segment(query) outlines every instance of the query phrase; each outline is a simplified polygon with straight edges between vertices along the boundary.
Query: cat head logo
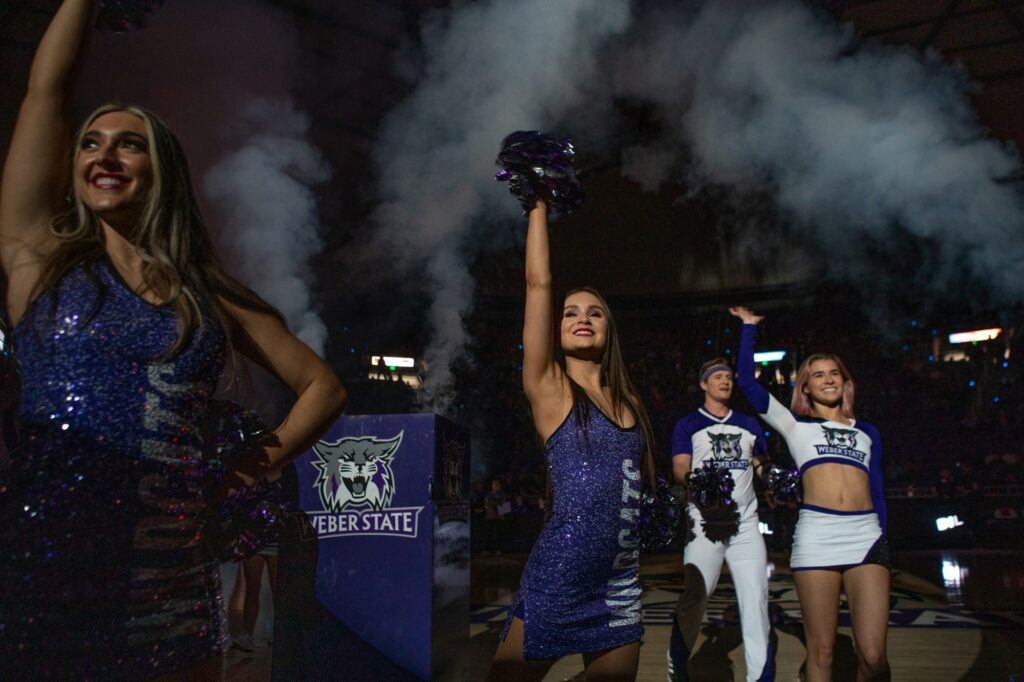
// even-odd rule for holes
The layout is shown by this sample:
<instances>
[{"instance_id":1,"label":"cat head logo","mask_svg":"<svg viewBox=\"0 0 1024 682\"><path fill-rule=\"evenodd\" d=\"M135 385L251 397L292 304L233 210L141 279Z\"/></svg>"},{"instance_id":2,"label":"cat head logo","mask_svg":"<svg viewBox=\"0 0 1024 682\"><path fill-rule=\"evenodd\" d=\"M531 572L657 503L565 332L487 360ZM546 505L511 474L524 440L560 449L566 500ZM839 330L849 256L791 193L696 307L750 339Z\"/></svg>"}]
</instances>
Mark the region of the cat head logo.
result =
<instances>
[{"instance_id":1,"label":"cat head logo","mask_svg":"<svg viewBox=\"0 0 1024 682\"><path fill-rule=\"evenodd\" d=\"M343 438L333 443L321 441L314 445L313 450L319 459L312 462L319 472L315 484L325 511L339 512L349 507L368 506L375 510L380 510L390 505L395 492L395 481L392 463L402 440L404 431L391 439L381 439L372 436Z\"/></svg>"},{"instance_id":2,"label":"cat head logo","mask_svg":"<svg viewBox=\"0 0 1024 682\"><path fill-rule=\"evenodd\" d=\"M856 449L857 441L857 430L831 428L822 426L823 431L827 441L827 445L839 448L850 449Z\"/></svg>"},{"instance_id":3,"label":"cat head logo","mask_svg":"<svg viewBox=\"0 0 1024 682\"><path fill-rule=\"evenodd\" d=\"M712 454L715 459L724 460L736 460L742 457L741 441L742 434L732 434L728 433L716 434L708 432L712 447Z\"/></svg>"},{"instance_id":4,"label":"cat head logo","mask_svg":"<svg viewBox=\"0 0 1024 682\"><path fill-rule=\"evenodd\" d=\"M465 443L445 440L443 445L444 461L444 475L446 499L451 501L460 499L464 491L463 470L466 453Z\"/></svg>"}]
</instances>

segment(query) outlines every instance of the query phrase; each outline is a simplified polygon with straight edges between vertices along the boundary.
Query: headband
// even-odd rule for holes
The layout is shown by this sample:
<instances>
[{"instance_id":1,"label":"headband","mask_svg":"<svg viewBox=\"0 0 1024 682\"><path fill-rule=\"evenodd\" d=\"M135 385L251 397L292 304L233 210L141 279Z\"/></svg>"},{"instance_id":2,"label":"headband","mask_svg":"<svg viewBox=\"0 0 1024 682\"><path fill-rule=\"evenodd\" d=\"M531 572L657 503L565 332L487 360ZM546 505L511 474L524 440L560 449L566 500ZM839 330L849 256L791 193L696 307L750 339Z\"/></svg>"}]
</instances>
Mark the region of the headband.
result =
<instances>
[{"instance_id":1,"label":"headband","mask_svg":"<svg viewBox=\"0 0 1024 682\"><path fill-rule=\"evenodd\" d=\"M713 365L703 372L700 378L700 381L704 381L708 379L711 375L719 371L726 371L732 374L733 372L732 368L725 364L716 364Z\"/></svg>"}]
</instances>

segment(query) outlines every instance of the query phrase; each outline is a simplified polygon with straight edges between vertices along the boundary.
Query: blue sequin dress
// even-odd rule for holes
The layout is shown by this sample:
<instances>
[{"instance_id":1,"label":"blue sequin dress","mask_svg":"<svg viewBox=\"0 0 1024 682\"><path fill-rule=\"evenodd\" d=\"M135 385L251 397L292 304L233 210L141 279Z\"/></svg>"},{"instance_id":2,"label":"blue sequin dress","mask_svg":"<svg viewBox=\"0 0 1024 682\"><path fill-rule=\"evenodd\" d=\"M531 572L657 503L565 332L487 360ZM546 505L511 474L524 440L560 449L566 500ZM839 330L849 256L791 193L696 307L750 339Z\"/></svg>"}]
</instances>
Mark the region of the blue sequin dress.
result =
<instances>
[{"instance_id":1,"label":"blue sequin dress","mask_svg":"<svg viewBox=\"0 0 1024 682\"><path fill-rule=\"evenodd\" d=\"M586 433L580 428L574 409L548 440L545 451L553 493L552 513L532 550L501 636L504 640L514 615L524 620L524 656L529 659L552 658L570 654L614 648L642 639L637 526L639 517L641 489L640 458L642 439L638 428L623 429L610 420L589 400Z\"/></svg>"},{"instance_id":2,"label":"blue sequin dress","mask_svg":"<svg viewBox=\"0 0 1024 682\"><path fill-rule=\"evenodd\" d=\"M12 459L10 486L0 497L0 672L2 679L146 679L186 667L223 650L226 641L218 566L203 534L204 498L198 470L200 447L197 424L224 367L225 337L211 309L183 349L167 361L160 359L178 337L174 308L151 305L132 292L105 258L73 269L58 286L35 299L13 332L22 378L20 449Z\"/></svg>"}]
</instances>

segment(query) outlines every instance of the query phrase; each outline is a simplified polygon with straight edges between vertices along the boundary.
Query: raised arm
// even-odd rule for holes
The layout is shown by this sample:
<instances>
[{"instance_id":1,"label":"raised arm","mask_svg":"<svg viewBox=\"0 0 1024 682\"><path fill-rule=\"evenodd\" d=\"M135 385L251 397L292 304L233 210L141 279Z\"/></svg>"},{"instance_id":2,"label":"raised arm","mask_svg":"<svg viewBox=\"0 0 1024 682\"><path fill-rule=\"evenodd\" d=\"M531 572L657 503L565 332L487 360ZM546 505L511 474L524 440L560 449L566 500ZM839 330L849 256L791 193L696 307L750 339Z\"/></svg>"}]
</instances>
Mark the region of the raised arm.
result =
<instances>
[{"instance_id":1,"label":"raised arm","mask_svg":"<svg viewBox=\"0 0 1024 682\"><path fill-rule=\"evenodd\" d=\"M14 322L20 317L39 276L39 255L50 239L49 223L62 205L69 170L67 161L71 135L70 102L80 59L85 50L97 8L97 0L64 0L41 41L32 64L27 91L20 109L0 183L0 260L8 278L8 310Z\"/></svg>"},{"instance_id":2,"label":"raised arm","mask_svg":"<svg viewBox=\"0 0 1024 682\"><path fill-rule=\"evenodd\" d=\"M797 423L791 412L780 403L756 380L755 372L754 353L756 337L756 326L764 318L743 307L734 307L729 310L743 322L737 362L737 383L753 407L762 417L785 437Z\"/></svg>"},{"instance_id":3,"label":"raised arm","mask_svg":"<svg viewBox=\"0 0 1024 682\"><path fill-rule=\"evenodd\" d=\"M271 315L254 312L225 302L226 308L236 324L233 331L236 347L243 354L275 375L293 390L297 398L292 408L279 426L274 430L272 443L264 448L261 459L250 462L240 473L249 478L257 479L276 472L314 444L341 413L346 403L346 391L332 370L305 344L288 330L284 323Z\"/></svg>"},{"instance_id":4,"label":"raised arm","mask_svg":"<svg viewBox=\"0 0 1024 682\"><path fill-rule=\"evenodd\" d=\"M550 251L546 202L541 198L530 212L525 256L526 295L523 336L523 386L532 409L535 426L542 437L546 438L558 425L563 418L564 380L561 368L555 360L555 335Z\"/></svg>"}]
</instances>

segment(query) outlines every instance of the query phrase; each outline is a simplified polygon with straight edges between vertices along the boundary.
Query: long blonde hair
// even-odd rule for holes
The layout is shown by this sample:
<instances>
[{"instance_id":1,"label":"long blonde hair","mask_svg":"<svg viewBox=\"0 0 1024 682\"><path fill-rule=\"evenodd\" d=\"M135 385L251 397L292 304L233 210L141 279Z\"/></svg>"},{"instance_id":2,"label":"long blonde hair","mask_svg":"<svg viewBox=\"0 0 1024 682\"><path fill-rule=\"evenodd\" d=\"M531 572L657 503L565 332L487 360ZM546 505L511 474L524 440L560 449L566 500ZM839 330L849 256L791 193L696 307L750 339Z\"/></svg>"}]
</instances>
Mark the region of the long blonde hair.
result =
<instances>
[{"instance_id":1,"label":"long blonde hair","mask_svg":"<svg viewBox=\"0 0 1024 682\"><path fill-rule=\"evenodd\" d=\"M104 255L104 238L100 221L74 190L74 167L84 136L97 118L111 112L125 112L136 116L144 122L149 139L152 179L144 207L136 226L128 237L142 256L142 274L145 285L165 304L173 307L178 323L178 338L164 355L164 360L174 355L186 344L194 331L204 323L202 299L212 304L218 323L224 330L230 344L230 324L223 301L282 319L278 311L254 292L223 270L207 227L198 206L185 153L180 143L167 126L153 113L141 107L109 102L92 112L76 134L72 151L72 171L68 196L70 207L52 220L51 231L58 245L46 258L32 297L56 286L74 268Z\"/></svg>"},{"instance_id":2,"label":"long blonde hair","mask_svg":"<svg viewBox=\"0 0 1024 682\"><path fill-rule=\"evenodd\" d=\"M798 370L791 402L791 411L798 416L809 417L815 416L811 402L804 390L809 383L811 376L810 365L817 361L830 360L835 362L844 381L842 401L840 407L840 414L847 419L855 419L854 410L855 384L850 373L840 358L836 355L818 353L810 356L803 361Z\"/></svg>"}]
</instances>

